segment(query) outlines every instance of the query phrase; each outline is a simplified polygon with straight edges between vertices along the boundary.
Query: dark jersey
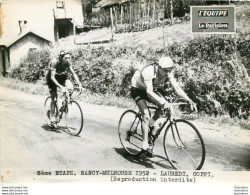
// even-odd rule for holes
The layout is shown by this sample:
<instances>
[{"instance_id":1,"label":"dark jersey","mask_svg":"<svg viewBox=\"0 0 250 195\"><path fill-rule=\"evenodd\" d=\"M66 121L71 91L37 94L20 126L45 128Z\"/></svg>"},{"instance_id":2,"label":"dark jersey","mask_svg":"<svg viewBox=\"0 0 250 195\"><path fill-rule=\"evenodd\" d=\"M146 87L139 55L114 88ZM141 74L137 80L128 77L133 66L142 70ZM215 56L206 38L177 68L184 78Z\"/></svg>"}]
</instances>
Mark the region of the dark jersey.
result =
<instances>
[{"instance_id":1,"label":"dark jersey","mask_svg":"<svg viewBox=\"0 0 250 195\"><path fill-rule=\"evenodd\" d=\"M54 82L51 79L51 71L54 70L56 71L55 77L57 81L66 81L64 80L68 79L69 75L69 72L70 68L69 70L70 64L67 62L62 62L56 59L54 59L50 62L49 67L49 69L47 74L46 77L47 83Z\"/></svg>"}]
</instances>

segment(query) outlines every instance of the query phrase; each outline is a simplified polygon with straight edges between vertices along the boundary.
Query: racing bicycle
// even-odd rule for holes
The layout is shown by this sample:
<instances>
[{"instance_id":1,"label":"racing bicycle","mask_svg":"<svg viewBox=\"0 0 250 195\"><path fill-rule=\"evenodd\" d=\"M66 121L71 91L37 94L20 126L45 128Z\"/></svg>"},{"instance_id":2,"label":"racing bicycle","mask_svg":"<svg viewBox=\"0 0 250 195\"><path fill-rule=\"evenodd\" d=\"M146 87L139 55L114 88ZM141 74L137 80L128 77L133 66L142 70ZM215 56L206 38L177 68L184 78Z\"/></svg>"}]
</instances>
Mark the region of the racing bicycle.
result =
<instances>
[{"instance_id":1,"label":"racing bicycle","mask_svg":"<svg viewBox=\"0 0 250 195\"><path fill-rule=\"evenodd\" d=\"M204 164L205 158L205 145L202 137L197 128L190 122L186 120L182 119L174 119L171 114L171 113L164 109L165 118L163 123L158 132L157 136L153 136L151 128L148 133L149 143L153 149L158 136L163 132L164 132L163 141L163 145L165 154L169 162L174 169L187 170L200 170ZM142 148L142 143L143 139L142 134L142 129L141 125L142 121L142 116L140 112L136 112L132 110L126 110L121 116L118 127L118 131L120 140L123 147L127 153L134 156L138 156L143 153ZM149 106L150 113L155 112L158 108ZM182 106L187 103L172 103L173 106Z\"/></svg>"},{"instance_id":2,"label":"racing bicycle","mask_svg":"<svg viewBox=\"0 0 250 195\"><path fill-rule=\"evenodd\" d=\"M63 97L62 104L59 109L56 105L55 111L56 117L57 115L56 123L58 124L64 116L67 129L68 129L70 135L78 136L81 132L83 128L84 121L83 114L81 107L78 102L72 99L73 92L78 90L79 88L75 86L73 90L66 88L66 93L63 93ZM50 112L51 112L51 96L48 96L45 101L44 106L44 115L46 123L50 126L51 126ZM77 94L80 95L80 94L81 93Z\"/></svg>"}]
</instances>

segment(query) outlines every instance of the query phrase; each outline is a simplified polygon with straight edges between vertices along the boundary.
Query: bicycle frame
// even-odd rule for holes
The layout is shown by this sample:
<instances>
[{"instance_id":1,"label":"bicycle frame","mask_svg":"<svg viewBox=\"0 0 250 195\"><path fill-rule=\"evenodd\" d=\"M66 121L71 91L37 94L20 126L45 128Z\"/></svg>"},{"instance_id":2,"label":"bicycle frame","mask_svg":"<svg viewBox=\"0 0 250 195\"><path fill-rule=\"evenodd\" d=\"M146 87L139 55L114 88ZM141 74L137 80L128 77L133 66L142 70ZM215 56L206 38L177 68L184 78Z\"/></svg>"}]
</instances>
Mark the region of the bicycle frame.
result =
<instances>
[{"instance_id":1,"label":"bicycle frame","mask_svg":"<svg viewBox=\"0 0 250 195\"><path fill-rule=\"evenodd\" d=\"M176 140L176 137L177 135L180 141L183 145L185 148L186 146L181 139L178 129L175 123L173 118L172 118L170 114L166 119L162 126L161 126L157 135L155 136L152 135L152 131L148 131L149 137L153 143L153 145L155 141L161 133L164 128L165 128L167 123L169 122L167 121L170 121L169 125L170 125L173 136L173 138L176 144L179 148L181 148L183 147L179 145ZM158 110L159 108L151 106L148 106L149 111L150 109L154 110ZM136 116L137 118L138 116L140 120L142 120L141 118L141 114L139 111ZM173 105L187 105L184 103L176 103ZM136 120L136 117L131 127L131 129L133 125ZM134 138L136 138L142 141L142 139L137 137ZM174 132L173 125L175 126L175 130ZM139 123L138 123L136 127L137 130L137 127ZM140 136L142 135L137 134Z\"/></svg>"},{"instance_id":2,"label":"bicycle frame","mask_svg":"<svg viewBox=\"0 0 250 195\"><path fill-rule=\"evenodd\" d=\"M162 132L164 136L159 141L163 141L163 145L165 154L168 160L174 169L182 169L186 167L197 170L201 169L204 163L205 157L205 147L204 142L197 128L191 123L184 119L179 118L180 114L178 117L174 118L176 112L170 113L166 110L165 110L167 114L163 113L166 116L161 116L161 123L158 130L158 124L156 123L155 127L157 130L155 135L153 128L149 127L148 135L148 139L149 145L151 150L153 150L157 139ZM140 111L126 110L122 115L120 119L118 127L119 137L123 147L128 153L134 156L137 156L143 153L142 146L143 138L144 132L141 125L142 123L142 115ZM158 116L158 111L156 113L154 111L161 109L152 105L148 107L150 115ZM184 114L190 113L189 108L184 106L179 107L181 114L186 113ZM176 106L180 105L187 104L182 102L183 103L172 103L172 106ZM157 148L155 152L160 152Z\"/></svg>"},{"instance_id":3,"label":"bicycle frame","mask_svg":"<svg viewBox=\"0 0 250 195\"><path fill-rule=\"evenodd\" d=\"M62 118L63 113L65 112L68 107L68 103L72 101L72 95L75 89L79 89L78 87L74 87L72 91L72 93L70 93L68 88L66 88L66 93L63 94L64 98L64 100L62 102L62 106L58 109L58 105L57 107L58 113L57 123L59 123ZM69 98L69 101L66 100ZM81 94L80 92L79 96Z\"/></svg>"},{"instance_id":4,"label":"bicycle frame","mask_svg":"<svg viewBox=\"0 0 250 195\"><path fill-rule=\"evenodd\" d=\"M59 123L62 118L63 113L64 113L68 106L68 104L66 100L66 97L64 101L63 99L62 105L59 110L59 111L57 119L57 123Z\"/></svg>"}]
</instances>

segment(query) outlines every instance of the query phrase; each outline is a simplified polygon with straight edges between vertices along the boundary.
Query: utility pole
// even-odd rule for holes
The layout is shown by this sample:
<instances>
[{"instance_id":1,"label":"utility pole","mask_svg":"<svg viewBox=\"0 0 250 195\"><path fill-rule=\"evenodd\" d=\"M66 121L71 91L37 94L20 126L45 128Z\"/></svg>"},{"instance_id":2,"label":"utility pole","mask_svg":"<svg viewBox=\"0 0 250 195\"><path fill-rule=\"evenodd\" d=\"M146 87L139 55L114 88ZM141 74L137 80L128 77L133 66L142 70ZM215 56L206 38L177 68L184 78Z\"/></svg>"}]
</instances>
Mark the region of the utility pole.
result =
<instances>
[{"instance_id":1,"label":"utility pole","mask_svg":"<svg viewBox=\"0 0 250 195\"><path fill-rule=\"evenodd\" d=\"M170 0L170 9L171 21L171 25L173 25L173 0Z\"/></svg>"},{"instance_id":2,"label":"utility pole","mask_svg":"<svg viewBox=\"0 0 250 195\"><path fill-rule=\"evenodd\" d=\"M163 23L162 27L163 33L163 48L165 52L165 35L164 26L165 28L164 21L164 15L166 7L165 9L165 4L164 2L163 9Z\"/></svg>"},{"instance_id":3,"label":"utility pole","mask_svg":"<svg viewBox=\"0 0 250 195\"><path fill-rule=\"evenodd\" d=\"M114 37L113 32L113 18L112 7L110 7L110 11L111 25L111 34L112 38L111 36L111 40L113 43L113 35Z\"/></svg>"}]
</instances>

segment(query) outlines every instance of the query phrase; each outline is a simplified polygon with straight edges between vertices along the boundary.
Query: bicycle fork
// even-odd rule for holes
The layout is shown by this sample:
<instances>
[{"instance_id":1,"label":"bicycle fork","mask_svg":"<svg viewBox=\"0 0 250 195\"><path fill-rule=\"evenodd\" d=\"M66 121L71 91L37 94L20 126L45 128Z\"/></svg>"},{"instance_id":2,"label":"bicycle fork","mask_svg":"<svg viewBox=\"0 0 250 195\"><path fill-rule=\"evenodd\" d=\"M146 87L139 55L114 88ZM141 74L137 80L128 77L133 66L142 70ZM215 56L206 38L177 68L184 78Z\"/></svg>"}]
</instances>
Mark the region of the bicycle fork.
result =
<instances>
[{"instance_id":1,"label":"bicycle fork","mask_svg":"<svg viewBox=\"0 0 250 195\"><path fill-rule=\"evenodd\" d=\"M170 119L170 125L173 137L175 143L179 149L185 148L188 146L184 144L180 136L176 123L173 119ZM180 144L177 143L177 139L175 138L178 138L180 143L182 143ZM173 127L174 125L174 129ZM182 144L182 146L180 145Z\"/></svg>"}]
</instances>

